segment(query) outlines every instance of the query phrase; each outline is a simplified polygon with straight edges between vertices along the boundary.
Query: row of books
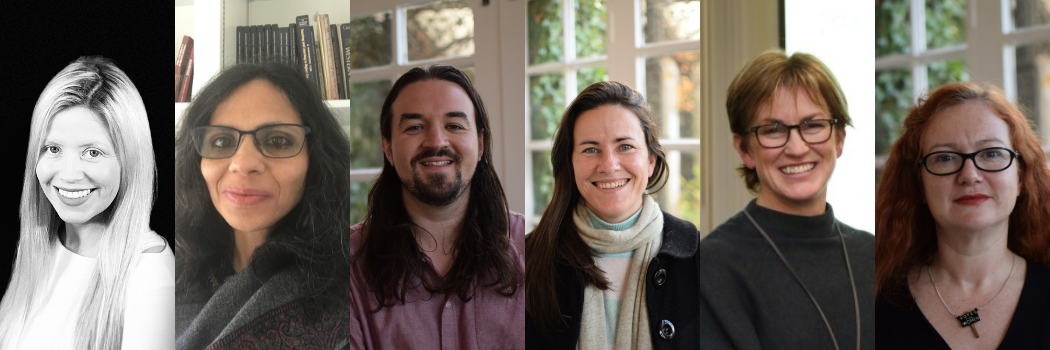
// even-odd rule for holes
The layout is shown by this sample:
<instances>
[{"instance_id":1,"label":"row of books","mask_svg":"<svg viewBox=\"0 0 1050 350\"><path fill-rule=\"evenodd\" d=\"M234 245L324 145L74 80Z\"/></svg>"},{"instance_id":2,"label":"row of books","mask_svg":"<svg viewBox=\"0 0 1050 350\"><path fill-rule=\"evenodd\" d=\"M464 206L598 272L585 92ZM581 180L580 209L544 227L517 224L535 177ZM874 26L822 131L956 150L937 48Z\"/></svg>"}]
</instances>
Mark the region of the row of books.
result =
<instances>
[{"instance_id":1,"label":"row of books","mask_svg":"<svg viewBox=\"0 0 1050 350\"><path fill-rule=\"evenodd\" d=\"M193 78L193 57L194 50L192 37L184 36L179 50L176 54L175 65L175 102L189 102L191 97L191 93Z\"/></svg>"},{"instance_id":2,"label":"row of books","mask_svg":"<svg viewBox=\"0 0 1050 350\"><path fill-rule=\"evenodd\" d=\"M237 26L237 63L253 63L258 64L275 63L292 65L301 71L304 76L317 86L323 98L330 100L346 99L349 87L345 73L351 64L347 59L353 59L343 52L350 47L351 39L349 34L350 28L349 24L344 24L342 29L338 25L329 23L328 14L319 14L316 18L316 27L310 25L309 16L305 15L297 16L295 22L286 27L280 27L276 24L245 26Z\"/></svg>"}]
</instances>

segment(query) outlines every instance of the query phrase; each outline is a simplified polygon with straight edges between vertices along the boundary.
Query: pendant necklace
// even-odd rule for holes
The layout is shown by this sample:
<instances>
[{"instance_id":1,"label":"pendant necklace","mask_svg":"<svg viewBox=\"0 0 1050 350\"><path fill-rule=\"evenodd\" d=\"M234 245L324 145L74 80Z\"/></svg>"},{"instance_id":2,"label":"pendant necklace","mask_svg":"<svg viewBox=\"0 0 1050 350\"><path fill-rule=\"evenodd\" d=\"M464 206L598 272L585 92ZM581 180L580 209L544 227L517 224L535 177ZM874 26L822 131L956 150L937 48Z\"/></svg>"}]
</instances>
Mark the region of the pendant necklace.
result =
<instances>
[{"instance_id":1,"label":"pendant necklace","mask_svg":"<svg viewBox=\"0 0 1050 350\"><path fill-rule=\"evenodd\" d=\"M982 310L991 304L1002 292L1012 277L1016 263L1016 258L1011 255L1012 261L1011 272L998 293L993 298L989 303L982 307L973 310L962 315L955 315L948 306L941 295L934 281L929 264L927 267L927 271L931 281L939 298L942 302L949 313L956 317L960 322L963 328L964 327L970 326L976 339L979 338L979 334L974 324L981 321L977 311Z\"/></svg>"},{"instance_id":2,"label":"pendant necklace","mask_svg":"<svg viewBox=\"0 0 1050 350\"><path fill-rule=\"evenodd\" d=\"M787 260L770 237L745 208L744 214L770 245L782 262L809 297L821 317L832 340L835 350L840 349L829 321L813 295L805 285L792 266ZM856 346L858 350L861 348L861 336L859 298L858 300L857 291L853 275L845 242L845 238L837 222L836 221L835 226L838 233L840 240L847 270L849 274L850 285L852 290L854 303L856 334Z\"/></svg>"}]
</instances>

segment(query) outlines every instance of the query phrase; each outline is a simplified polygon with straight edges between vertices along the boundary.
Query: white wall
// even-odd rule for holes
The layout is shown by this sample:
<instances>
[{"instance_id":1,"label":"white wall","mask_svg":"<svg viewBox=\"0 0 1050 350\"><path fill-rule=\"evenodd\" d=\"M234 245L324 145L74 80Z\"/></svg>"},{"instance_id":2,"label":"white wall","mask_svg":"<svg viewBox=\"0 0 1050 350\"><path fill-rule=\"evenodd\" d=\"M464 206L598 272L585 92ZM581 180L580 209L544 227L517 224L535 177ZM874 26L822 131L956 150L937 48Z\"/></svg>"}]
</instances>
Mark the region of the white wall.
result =
<instances>
[{"instance_id":1,"label":"white wall","mask_svg":"<svg viewBox=\"0 0 1050 350\"><path fill-rule=\"evenodd\" d=\"M874 75L871 70L874 65L874 8L870 3L862 1L818 0L785 0L785 39L786 50L789 54L798 51L809 53L821 59L835 75L845 93L854 127L847 130L844 150L829 184L828 201L833 207L837 218L850 226L874 233L874 194L875 190L874 167Z\"/></svg>"}]
</instances>

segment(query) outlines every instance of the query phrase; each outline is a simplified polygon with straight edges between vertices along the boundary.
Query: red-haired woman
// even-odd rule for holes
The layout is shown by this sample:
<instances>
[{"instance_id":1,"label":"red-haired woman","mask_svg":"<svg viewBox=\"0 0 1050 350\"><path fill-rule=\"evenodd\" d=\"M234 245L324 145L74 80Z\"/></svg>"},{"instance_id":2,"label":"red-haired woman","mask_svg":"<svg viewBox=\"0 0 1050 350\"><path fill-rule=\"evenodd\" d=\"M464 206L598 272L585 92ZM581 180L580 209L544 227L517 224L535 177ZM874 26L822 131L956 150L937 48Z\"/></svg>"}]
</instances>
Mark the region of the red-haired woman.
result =
<instances>
[{"instance_id":1,"label":"red-haired woman","mask_svg":"<svg viewBox=\"0 0 1050 350\"><path fill-rule=\"evenodd\" d=\"M1043 348L1050 343L1050 268L1046 264L1050 263L1050 169L1036 137L1022 113L995 87L963 83L940 86L911 109L904 123L905 132L892 148L876 196L876 249L878 298L876 308L877 348L912 348L935 349L962 348L984 349Z\"/></svg>"}]
</instances>

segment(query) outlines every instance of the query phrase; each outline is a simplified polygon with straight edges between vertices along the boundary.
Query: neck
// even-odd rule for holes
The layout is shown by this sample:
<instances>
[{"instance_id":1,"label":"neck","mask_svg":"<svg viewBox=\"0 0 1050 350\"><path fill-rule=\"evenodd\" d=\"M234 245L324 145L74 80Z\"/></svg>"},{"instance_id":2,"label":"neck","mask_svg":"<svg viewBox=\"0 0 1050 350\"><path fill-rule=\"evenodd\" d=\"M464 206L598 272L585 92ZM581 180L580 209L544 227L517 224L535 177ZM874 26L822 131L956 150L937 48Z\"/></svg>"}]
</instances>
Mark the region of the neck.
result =
<instances>
[{"instance_id":1,"label":"neck","mask_svg":"<svg viewBox=\"0 0 1050 350\"><path fill-rule=\"evenodd\" d=\"M98 250L105 228L105 224L95 221L91 221L80 224L65 223L65 240L64 245L71 251L79 255L93 258L97 256Z\"/></svg>"},{"instance_id":2,"label":"neck","mask_svg":"<svg viewBox=\"0 0 1050 350\"><path fill-rule=\"evenodd\" d=\"M826 213L826 188L821 193L808 200L799 202L787 201L777 197L769 191L762 191L756 199L756 204L765 208L788 214L802 216L818 216Z\"/></svg>"},{"instance_id":3,"label":"neck","mask_svg":"<svg viewBox=\"0 0 1050 350\"><path fill-rule=\"evenodd\" d=\"M402 193L406 211L413 223L417 225L427 232L416 231L416 239L422 250L430 252L443 252L446 256L454 253L453 245L459 233L469 202L470 189L468 187L458 199L446 206L431 206L416 199L411 193L403 189ZM433 253L428 253L433 258Z\"/></svg>"},{"instance_id":4,"label":"neck","mask_svg":"<svg viewBox=\"0 0 1050 350\"><path fill-rule=\"evenodd\" d=\"M253 253L256 249L265 242L268 236L269 230L267 229L251 231L242 231L234 229L233 236L235 242L232 262L234 270L238 272L245 268L248 264Z\"/></svg>"},{"instance_id":5,"label":"neck","mask_svg":"<svg viewBox=\"0 0 1050 350\"><path fill-rule=\"evenodd\" d=\"M999 226L975 231L955 230L945 228L938 223L937 228L937 242L938 250L930 267L935 276L949 283L959 284L966 288L975 288L987 283L1002 283L1003 276L1009 272L1014 255L1007 247L1008 223ZM945 272L940 275L936 272Z\"/></svg>"}]
</instances>

